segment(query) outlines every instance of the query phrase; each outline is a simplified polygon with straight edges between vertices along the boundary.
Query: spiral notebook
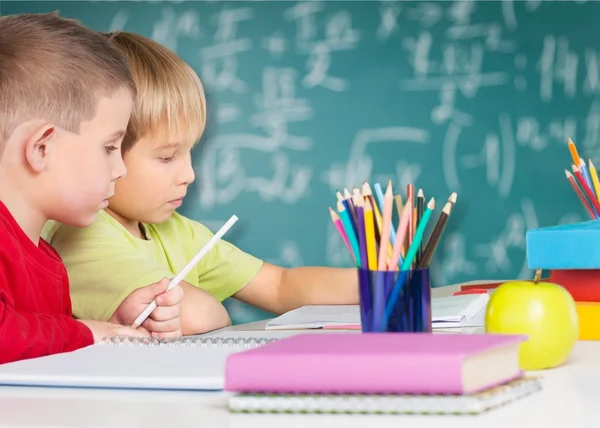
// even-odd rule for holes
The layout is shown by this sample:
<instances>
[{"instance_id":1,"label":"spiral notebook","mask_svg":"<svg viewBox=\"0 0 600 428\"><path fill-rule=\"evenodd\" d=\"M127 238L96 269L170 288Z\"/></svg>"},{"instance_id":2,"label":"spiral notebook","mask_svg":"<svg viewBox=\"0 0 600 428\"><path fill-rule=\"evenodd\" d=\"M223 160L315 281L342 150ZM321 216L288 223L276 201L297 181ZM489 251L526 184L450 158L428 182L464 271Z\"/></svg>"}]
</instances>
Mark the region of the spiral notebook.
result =
<instances>
[{"instance_id":1,"label":"spiral notebook","mask_svg":"<svg viewBox=\"0 0 600 428\"><path fill-rule=\"evenodd\" d=\"M0 385L19 386L40 386L102 388L164 389L185 390L223 390L226 358L231 354L278 340L277 337L261 337L258 331L255 337L213 337L191 336L173 339L116 337L108 338L97 344L74 351L0 365Z\"/></svg>"},{"instance_id":2,"label":"spiral notebook","mask_svg":"<svg viewBox=\"0 0 600 428\"><path fill-rule=\"evenodd\" d=\"M476 415L521 399L542 389L541 383L537 378L529 377L524 377L475 394L465 395L342 395L328 394L324 395L310 394L231 394L228 401L229 411L236 413L306 413L361 414L377 413L382 414L468 414Z\"/></svg>"}]
</instances>

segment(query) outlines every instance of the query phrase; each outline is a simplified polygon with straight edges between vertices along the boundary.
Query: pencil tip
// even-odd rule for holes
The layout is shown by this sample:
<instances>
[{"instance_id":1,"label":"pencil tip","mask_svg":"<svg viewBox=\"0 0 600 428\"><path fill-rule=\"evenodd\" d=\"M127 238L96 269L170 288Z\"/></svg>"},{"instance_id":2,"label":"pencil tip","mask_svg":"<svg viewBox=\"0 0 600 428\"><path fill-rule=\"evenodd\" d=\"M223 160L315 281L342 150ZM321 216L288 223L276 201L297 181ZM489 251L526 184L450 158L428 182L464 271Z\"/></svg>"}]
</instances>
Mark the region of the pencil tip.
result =
<instances>
[{"instance_id":1,"label":"pencil tip","mask_svg":"<svg viewBox=\"0 0 600 428\"><path fill-rule=\"evenodd\" d=\"M417 196L420 197L424 197L424 193L422 189L420 188L418 191L418 192Z\"/></svg>"},{"instance_id":2,"label":"pencil tip","mask_svg":"<svg viewBox=\"0 0 600 428\"><path fill-rule=\"evenodd\" d=\"M346 188L344 188L344 195L347 200L350 196L351 198L351 195L348 189Z\"/></svg>"},{"instance_id":3,"label":"pencil tip","mask_svg":"<svg viewBox=\"0 0 600 428\"><path fill-rule=\"evenodd\" d=\"M595 168L593 163L591 159L588 160L590 167L590 169Z\"/></svg>"},{"instance_id":4,"label":"pencil tip","mask_svg":"<svg viewBox=\"0 0 600 428\"><path fill-rule=\"evenodd\" d=\"M457 199L457 194L458 193L454 192L450 195L449 200L450 202L455 203L456 203Z\"/></svg>"},{"instance_id":5,"label":"pencil tip","mask_svg":"<svg viewBox=\"0 0 600 428\"><path fill-rule=\"evenodd\" d=\"M565 169L566 170L564 170L567 177L567 178L572 177L572 175L569 171Z\"/></svg>"},{"instance_id":6,"label":"pencil tip","mask_svg":"<svg viewBox=\"0 0 600 428\"><path fill-rule=\"evenodd\" d=\"M570 145L574 145L574 143L571 138L572 137L568 137L568 142Z\"/></svg>"},{"instance_id":7,"label":"pencil tip","mask_svg":"<svg viewBox=\"0 0 600 428\"><path fill-rule=\"evenodd\" d=\"M386 190L386 196L393 195L392 185L392 181L390 180L389 179Z\"/></svg>"},{"instance_id":8,"label":"pencil tip","mask_svg":"<svg viewBox=\"0 0 600 428\"><path fill-rule=\"evenodd\" d=\"M427 205L428 208L432 210L435 208L435 199L433 198L432 197Z\"/></svg>"}]
</instances>

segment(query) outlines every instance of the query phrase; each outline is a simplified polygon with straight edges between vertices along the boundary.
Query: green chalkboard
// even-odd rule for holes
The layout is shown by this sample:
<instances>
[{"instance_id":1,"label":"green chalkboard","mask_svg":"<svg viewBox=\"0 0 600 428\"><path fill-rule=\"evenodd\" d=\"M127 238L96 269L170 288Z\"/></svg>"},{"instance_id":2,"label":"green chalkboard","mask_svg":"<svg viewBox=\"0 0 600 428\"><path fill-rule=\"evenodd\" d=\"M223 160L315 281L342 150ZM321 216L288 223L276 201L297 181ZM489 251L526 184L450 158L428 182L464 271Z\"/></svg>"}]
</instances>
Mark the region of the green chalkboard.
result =
<instances>
[{"instance_id":1,"label":"green chalkboard","mask_svg":"<svg viewBox=\"0 0 600 428\"><path fill-rule=\"evenodd\" d=\"M432 266L434 286L480 278L530 277L525 264L524 237L527 228L584 220L585 214L565 179L563 169L570 164L566 141L572 136L583 156L599 163L600 94L600 4L596 2L486 1L395 2L357 1L259 2L193 1L187 2L1 1L1 14L58 11L98 30L122 29L142 33L173 49L198 71L208 93L209 127L194 156L197 179L181 211L215 229L234 213L241 218L228 238L242 248L266 260L286 266L311 264L350 266L348 254L330 222L327 207L335 204L335 190L358 185L365 179L384 183L391 178L396 187L412 182L442 203L453 190L458 192L458 203ZM264 316L232 301L229 306L236 323Z\"/></svg>"}]
</instances>

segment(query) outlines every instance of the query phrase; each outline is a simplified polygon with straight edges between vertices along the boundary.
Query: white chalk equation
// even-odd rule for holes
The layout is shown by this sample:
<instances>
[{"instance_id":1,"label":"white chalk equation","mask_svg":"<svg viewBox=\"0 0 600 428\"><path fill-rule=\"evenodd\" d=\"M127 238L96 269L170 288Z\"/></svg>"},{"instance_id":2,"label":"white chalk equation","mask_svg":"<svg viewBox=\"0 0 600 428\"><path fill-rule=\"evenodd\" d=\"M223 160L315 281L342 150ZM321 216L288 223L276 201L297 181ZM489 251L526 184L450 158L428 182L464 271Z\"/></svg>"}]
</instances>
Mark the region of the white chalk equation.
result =
<instances>
[{"instance_id":1,"label":"white chalk equation","mask_svg":"<svg viewBox=\"0 0 600 428\"><path fill-rule=\"evenodd\" d=\"M330 191L334 192L345 187L359 186L365 180L370 181L374 178L374 174L378 175L377 179L384 180L391 179L403 187L410 183L415 183L419 176L422 167L420 162L409 162L404 158L405 154L410 151L410 145L423 145L428 143L430 136L426 130L408 127L389 127L360 130L356 135L350 147L348 159L344 161L335 163L321 175L321 179L329 186ZM375 146L384 146L388 154L393 155L397 159L394 169L390 171L385 171L377 165L376 161L369 151Z\"/></svg>"},{"instance_id":2,"label":"white chalk equation","mask_svg":"<svg viewBox=\"0 0 600 428\"><path fill-rule=\"evenodd\" d=\"M331 266L352 266L352 258L326 214L336 191L360 185L364 180L382 183L393 180L395 190L430 179L439 187L426 193L458 192L460 200L482 199L463 213L471 221L490 217L490 226L477 234L465 226L450 228L432 262L435 282L444 283L485 276L529 276L524 260L524 231L539 226L538 214L559 223L579 222L585 213L564 212L560 203L550 211L542 193L531 194L531 184L547 185L530 164L535 158L560 174L568 164L567 137L573 138L582 157L600 164L600 48L593 42L594 30L584 39L574 29L556 23L556 10L572 10L573 17L596 16L600 2L547 2L536 0L487 2L467 1L383 1L373 2L157 2L140 14L133 4L119 3L107 23L109 30L146 29L147 35L174 51L195 68L206 88L211 124L193 159L198 179L198 211L212 211L211 216L252 204L278 204L290 209L306 209L304 203L310 203L328 225L324 236L280 238L268 243L258 239L252 251L263 255L266 261L290 267L314 262L315 253ZM563 176L551 185L558 195L572 194ZM532 25L533 20L548 23Z\"/></svg>"},{"instance_id":3,"label":"white chalk equation","mask_svg":"<svg viewBox=\"0 0 600 428\"><path fill-rule=\"evenodd\" d=\"M312 141L309 137L293 135L288 128L290 123L306 121L312 118L312 109L307 100L296 97L297 72L289 68L266 68L263 73L262 90L255 98L256 112L250 119L250 126L263 132L257 133L223 134L215 136L207 142L200 159L196 164L201 176L199 188L200 203L203 208L209 208L230 203L243 193L255 193L262 201L269 202L277 200L287 204L292 204L308 194L313 172L312 165L298 163L293 160L293 152L306 152L312 149ZM254 163L262 162L262 168L252 167L249 158L254 159Z\"/></svg>"}]
</instances>

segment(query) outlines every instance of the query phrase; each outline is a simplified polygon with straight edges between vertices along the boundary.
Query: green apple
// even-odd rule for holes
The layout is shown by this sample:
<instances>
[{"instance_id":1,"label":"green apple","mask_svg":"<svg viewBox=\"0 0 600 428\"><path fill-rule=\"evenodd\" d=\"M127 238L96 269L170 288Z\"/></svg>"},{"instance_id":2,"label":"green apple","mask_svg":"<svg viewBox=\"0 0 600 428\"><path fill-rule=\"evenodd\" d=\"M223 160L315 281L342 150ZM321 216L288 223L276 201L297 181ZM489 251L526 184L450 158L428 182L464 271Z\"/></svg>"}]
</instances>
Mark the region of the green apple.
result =
<instances>
[{"instance_id":1,"label":"green apple","mask_svg":"<svg viewBox=\"0 0 600 428\"><path fill-rule=\"evenodd\" d=\"M524 370L539 370L556 367L564 363L570 354L578 338L579 332L578 316L574 300L568 291L561 286L553 283L524 280L504 283L494 290L488 303L485 316L485 329L487 333L514 334L528 335L529 339L521 344L519 356L520 367Z\"/></svg>"}]
</instances>

